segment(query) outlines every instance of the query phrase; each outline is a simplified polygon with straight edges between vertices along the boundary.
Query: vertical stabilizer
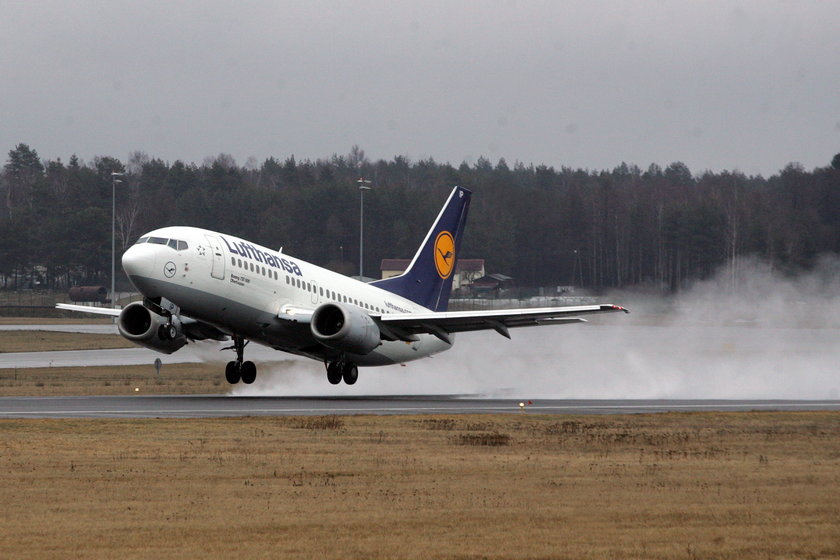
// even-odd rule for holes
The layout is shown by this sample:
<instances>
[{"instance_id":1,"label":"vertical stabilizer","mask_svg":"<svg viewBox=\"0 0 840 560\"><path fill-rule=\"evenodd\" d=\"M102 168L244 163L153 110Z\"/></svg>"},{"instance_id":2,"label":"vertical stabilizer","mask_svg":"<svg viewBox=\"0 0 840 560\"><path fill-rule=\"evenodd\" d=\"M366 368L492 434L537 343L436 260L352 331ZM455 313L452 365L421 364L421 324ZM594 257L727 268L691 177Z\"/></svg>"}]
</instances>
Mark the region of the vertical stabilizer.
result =
<instances>
[{"instance_id":1,"label":"vertical stabilizer","mask_svg":"<svg viewBox=\"0 0 840 560\"><path fill-rule=\"evenodd\" d=\"M371 284L406 298L434 311L446 311L455 273L455 269L468 211L471 191L461 187L455 187L450 195L432 227L405 272L398 276L373 282Z\"/></svg>"}]
</instances>

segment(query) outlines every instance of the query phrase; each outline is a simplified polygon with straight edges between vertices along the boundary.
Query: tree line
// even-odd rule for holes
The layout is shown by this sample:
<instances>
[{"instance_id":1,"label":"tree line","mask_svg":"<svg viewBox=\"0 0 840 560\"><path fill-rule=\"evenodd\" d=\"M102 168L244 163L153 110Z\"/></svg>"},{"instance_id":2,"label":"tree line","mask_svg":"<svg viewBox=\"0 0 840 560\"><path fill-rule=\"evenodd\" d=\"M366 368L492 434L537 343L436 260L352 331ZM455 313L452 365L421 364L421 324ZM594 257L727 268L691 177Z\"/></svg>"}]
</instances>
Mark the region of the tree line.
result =
<instances>
[{"instance_id":1,"label":"tree line","mask_svg":"<svg viewBox=\"0 0 840 560\"><path fill-rule=\"evenodd\" d=\"M664 292L676 291L694 279L707 277L723 267L736 282L741 260L753 255L780 269L793 271L812 267L821 253L840 253L840 153L827 166L809 171L794 162L768 179L732 171L692 173L685 164L651 165L645 170L625 162L611 170L586 170L480 159L455 166L430 159L414 161L402 156L372 161L355 145L349 154L314 160L270 158L241 165L224 153L200 163L167 162L136 151L125 161L106 155L85 163L74 155L67 160L42 160L33 148L21 143L11 150L0 175L0 284L6 288L39 287L62 289L75 284L109 283L113 173L122 173L115 190L117 256L144 232L167 225L189 225L230 233L348 275L358 274L360 196L356 182L361 176L373 182L365 197L364 272L375 277L382 258L410 258L452 187L459 184L474 192L461 258L485 258L487 271L508 274L521 286L573 285L597 290L642 285Z\"/></svg>"}]
</instances>

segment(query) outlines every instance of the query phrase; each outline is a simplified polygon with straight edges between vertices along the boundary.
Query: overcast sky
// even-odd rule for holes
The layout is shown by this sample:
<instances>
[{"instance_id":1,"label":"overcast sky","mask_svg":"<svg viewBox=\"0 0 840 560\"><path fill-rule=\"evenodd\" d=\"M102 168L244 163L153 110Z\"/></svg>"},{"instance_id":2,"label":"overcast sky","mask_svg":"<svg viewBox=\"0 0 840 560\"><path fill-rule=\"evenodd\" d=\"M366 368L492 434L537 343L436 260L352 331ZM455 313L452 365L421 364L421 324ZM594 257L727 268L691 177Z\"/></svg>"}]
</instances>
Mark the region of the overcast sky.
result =
<instances>
[{"instance_id":1,"label":"overcast sky","mask_svg":"<svg viewBox=\"0 0 840 560\"><path fill-rule=\"evenodd\" d=\"M697 2L489 1L485 2L303 1L97 2L0 0L0 148L3 156L19 142L28 143L44 158L109 155L125 160L135 149L169 161L196 161L224 151L244 164L249 157L318 158L347 153L357 143L372 160L403 155L459 164L476 158L608 170L624 161L642 166L683 161L696 173L707 169L771 175L793 160L808 168L827 165L840 148L840 10L838 2L705 1Z\"/></svg>"}]
</instances>

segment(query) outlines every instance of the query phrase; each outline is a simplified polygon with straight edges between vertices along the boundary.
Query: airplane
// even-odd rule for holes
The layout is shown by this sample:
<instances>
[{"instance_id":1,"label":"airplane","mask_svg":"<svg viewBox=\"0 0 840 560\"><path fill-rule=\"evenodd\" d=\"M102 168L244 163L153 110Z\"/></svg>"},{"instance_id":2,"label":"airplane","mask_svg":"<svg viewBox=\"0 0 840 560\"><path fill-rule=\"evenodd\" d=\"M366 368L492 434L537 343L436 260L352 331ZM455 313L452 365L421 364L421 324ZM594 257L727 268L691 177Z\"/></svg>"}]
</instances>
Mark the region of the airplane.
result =
<instances>
[{"instance_id":1,"label":"airplane","mask_svg":"<svg viewBox=\"0 0 840 560\"><path fill-rule=\"evenodd\" d=\"M254 362L245 360L244 349L250 341L285 352L323 361L330 384L356 384L359 367L401 364L443 352L453 346L455 333L490 329L510 339L510 328L585 322L583 315L629 311L612 304L501 310L447 311L452 283L472 193L464 187L454 187L405 272L398 276L366 283L317 266L294 257L227 234L193 227L175 226L161 228L143 235L122 256L122 268L143 298L120 309L58 303L60 309L115 316L120 334L137 344L168 355L194 340L231 341L236 357L225 365L226 382L252 384L258 375Z\"/></svg>"}]
</instances>

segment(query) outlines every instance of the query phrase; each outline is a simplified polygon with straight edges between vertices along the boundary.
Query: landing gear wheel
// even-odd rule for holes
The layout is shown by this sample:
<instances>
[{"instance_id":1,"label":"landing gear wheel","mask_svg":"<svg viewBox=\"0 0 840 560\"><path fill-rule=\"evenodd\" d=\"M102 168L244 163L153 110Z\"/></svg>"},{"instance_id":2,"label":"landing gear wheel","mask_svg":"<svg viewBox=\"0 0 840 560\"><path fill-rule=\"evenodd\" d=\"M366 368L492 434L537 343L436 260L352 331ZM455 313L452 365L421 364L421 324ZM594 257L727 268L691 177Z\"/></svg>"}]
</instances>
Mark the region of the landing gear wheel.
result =
<instances>
[{"instance_id":1,"label":"landing gear wheel","mask_svg":"<svg viewBox=\"0 0 840 560\"><path fill-rule=\"evenodd\" d=\"M176 327L171 323L159 326L158 335L161 340L173 340L178 336L178 331Z\"/></svg>"},{"instance_id":2,"label":"landing gear wheel","mask_svg":"<svg viewBox=\"0 0 840 560\"><path fill-rule=\"evenodd\" d=\"M327 365L327 376L328 380L331 384L336 385L340 383L342 378L342 371L339 363L335 362L329 362Z\"/></svg>"},{"instance_id":3,"label":"landing gear wheel","mask_svg":"<svg viewBox=\"0 0 840 560\"><path fill-rule=\"evenodd\" d=\"M243 383L248 384L252 384L256 378L257 372L255 364L251 361L245 361L241 367L241 379Z\"/></svg>"},{"instance_id":4,"label":"landing gear wheel","mask_svg":"<svg viewBox=\"0 0 840 560\"><path fill-rule=\"evenodd\" d=\"M254 383L256 376L256 367L253 362L247 361L243 359L245 345L248 344L246 340L239 336L233 335L234 346L231 348L235 350L237 357L235 361L231 361L227 363L225 371L226 380L231 384L237 384L240 380L247 384ZM161 325L161 331L165 328Z\"/></svg>"},{"instance_id":5,"label":"landing gear wheel","mask_svg":"<svg viewBox=\"0 0 840 560\"><path fill-rule=\"evenodd\" d=\"M347 385L351 385L355 384L358 378L358 370L357 365L350 363L344 365L343 370L342 376L344 381Z\"/></svg>"},{"instance_id":6,"label":"landing gear wheel","mask_svg":"<svg viewBox=\"0 0 840 560\"><path fill-rule=\"evenodd\" d=\"M227 363L225 371L225 375L227 382L231 384L235 384L239 382L241 377L241 368L239 362L235 361L231 361Z\"/></svg>"}]
</instances>

